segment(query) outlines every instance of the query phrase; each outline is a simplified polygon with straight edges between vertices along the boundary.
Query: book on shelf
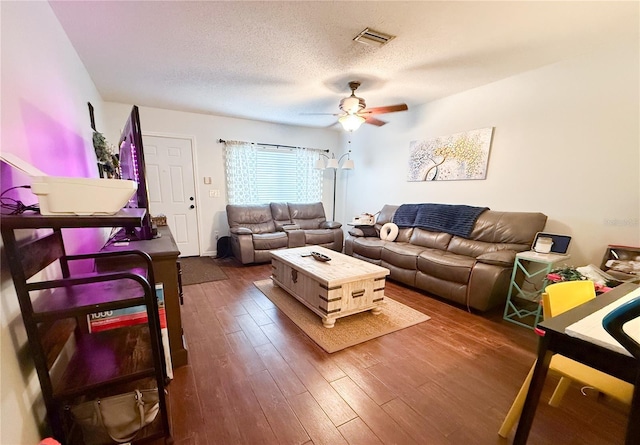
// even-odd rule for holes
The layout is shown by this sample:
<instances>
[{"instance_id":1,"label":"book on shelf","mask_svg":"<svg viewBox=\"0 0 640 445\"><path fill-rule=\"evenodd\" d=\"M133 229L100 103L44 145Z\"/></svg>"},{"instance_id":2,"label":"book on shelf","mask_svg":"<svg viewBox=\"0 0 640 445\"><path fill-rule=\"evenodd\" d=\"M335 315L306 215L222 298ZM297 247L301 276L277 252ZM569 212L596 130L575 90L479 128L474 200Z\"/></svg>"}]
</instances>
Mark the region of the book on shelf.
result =
<instances>
[{"instance_id":1,"label":"book on shelf","mask_svg":"<svg viewBox=\"0 0 640 445\"><path fill-rule=\"evenodd\" d=\"M119 309L88 314L87 319L89 333L96 333L119 328L132 326L140 324L147 323L148 318L146 305L140 305ZM161 332L161 337L165 359L167 376L171 379L173 379L172 367L165 306L163 284L158 282L155 288L158 301L158 309Z\"/></svg>"}]
</instances>

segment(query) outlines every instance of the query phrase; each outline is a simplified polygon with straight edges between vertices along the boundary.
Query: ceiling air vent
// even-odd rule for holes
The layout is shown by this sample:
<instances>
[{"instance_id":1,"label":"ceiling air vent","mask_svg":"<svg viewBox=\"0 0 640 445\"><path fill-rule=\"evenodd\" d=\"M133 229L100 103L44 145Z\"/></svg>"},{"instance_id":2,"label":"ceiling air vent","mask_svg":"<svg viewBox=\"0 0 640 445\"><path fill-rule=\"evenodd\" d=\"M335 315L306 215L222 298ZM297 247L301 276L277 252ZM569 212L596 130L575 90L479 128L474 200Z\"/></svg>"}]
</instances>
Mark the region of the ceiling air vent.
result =
<instances>
[{"instance_id":1,"label":"ceiling air vent","mask_svg":"<svg viewBox=\"0 0 640 445\"><path fill-rule=\"evenodd\" d=\"M388 34L383 33L369 28L366 28L356 36L353 40L361 43L376 46L382 46L386 44L395 38L395 36Z\"/></svg>"}]
</instances>

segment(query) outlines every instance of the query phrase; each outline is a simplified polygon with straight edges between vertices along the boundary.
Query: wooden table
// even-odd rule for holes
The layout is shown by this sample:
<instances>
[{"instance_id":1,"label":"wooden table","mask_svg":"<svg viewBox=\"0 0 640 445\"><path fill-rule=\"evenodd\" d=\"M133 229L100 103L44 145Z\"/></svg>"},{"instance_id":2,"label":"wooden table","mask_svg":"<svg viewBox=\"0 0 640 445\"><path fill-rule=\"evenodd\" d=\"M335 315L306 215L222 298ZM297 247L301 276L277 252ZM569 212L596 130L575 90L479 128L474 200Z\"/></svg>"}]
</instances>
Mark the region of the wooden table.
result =
<instances>
[{"instance_id":1,"label":"wooden table","mask_svg":"<svg viewBox=\"0 0 640 445\"><path fill-rule=\"evenodd\" d=\"M104 251L140 250L149 254L152 260L156 283L163 283L164 297L170 348L171 360L174 369L188 364L188 352L186 348L181 319L182 287L179 281L179 250L168 226L159 226L158 231L160 237L149 240L140 240L132 241L122 247L111 244L103 248ZM103 264L98 266L104 268L114 267ZM122 263L115 267L123 267Z\"/></svg>"},{"instance_id":2,"label":"wooden table","mask_svg":"<svg viewBox=\"0 0 640 445\"><path fill-rule=\"evenodd\" d=\"M576 337L566 334L566 328L633 291L639 285L628 283L617 287L610 291L599 296L595 299L557 316L539 323L538 327L546 333L540 338L537 362L513 443L522 445L526 443L543 387L551 358L554 353L558 353L635 385L631 409L629 415L626 437L626 445L638 444L640 434L640 362L633 357Z\"/></svg>"},{"instance_id":3,"label":"wooden table","mask_svg":"<svg viewBox=\"0 0 640 445\"><path fill-rule=\"evenodd\" d=\"M322 318L323 325L328 328L333 327L337 318L369 310L379 315L384 298L385 278L391 272L387 269L319 246L307 246L298 248L285 249L272 251L272 281L284 289ZM309 255L313 251L328 256L332 260L325 262L318 261Z\"/></svg>"}]
</instances>

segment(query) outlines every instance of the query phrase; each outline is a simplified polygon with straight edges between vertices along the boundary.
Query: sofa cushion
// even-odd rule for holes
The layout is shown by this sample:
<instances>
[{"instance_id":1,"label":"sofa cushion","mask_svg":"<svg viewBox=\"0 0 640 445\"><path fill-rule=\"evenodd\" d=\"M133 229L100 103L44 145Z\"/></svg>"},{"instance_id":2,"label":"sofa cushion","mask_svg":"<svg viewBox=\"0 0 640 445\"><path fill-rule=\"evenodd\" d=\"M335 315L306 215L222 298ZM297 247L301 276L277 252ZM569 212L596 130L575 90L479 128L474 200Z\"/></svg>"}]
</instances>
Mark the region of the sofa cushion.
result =
<instances>
[{"instance_id":1,"label":"sofa cushion","mask_svg":"<svg viewBox=\"0 0 640 445\"><path fill-rule=\"evenodd\" d=\"M409 243L411 238L414 231L414 228L399 228L398 234L395 241L405 243Z\"/></svg>"},{"instance_id":2,"label":"sofa cushion","mask_svg":"<svg viewBox=\"0 0 640 445\"><path fill-rule=\"evenodd\" d=\"M253 234L253 246L255 250L268 250L280 248L284 248L288 247L288 235L284 232L275 232L271 233Z\"/></svg>"},{"instance_id":3,"label":"sofa cushion","mask_svg":"<svg viewBox=\"0 0 640 445\"><path fill-rule=\"evenodd\" d=\"M354 253L353 253L352 257L377 265L381 265L382 261L383 260L374 260L370 258Z\"/></svg>"},{"instance_id":4,"label":"sofa cushion","mask_svg":"<svg viewBox=\"0 0 640 445\"><path fill-rule=\"evenodd\" d=\"M270 203L271 214L275 224L276 230L282 230L283 226L292 224L290 219L289 208L287 203Z\"/></svg>"},{"instance_id":5,"label":"sofa cushion","mask_svg":"<svg viewBox=\"0 0 640 445\"><path fill-rule=\"evenodd\" d=\"M416 268L418 255L425 249L423 246L416 246L409 243L397 242L387 242L384 246L381 253L383 261L401 268L415 270Z\"/></svg>"},{"instance_id":6,"label":"sofa cushion","mask_svg":"<svg viewBox=\"0 0 640 445\"><path fill-rule=\"evenodd\" d=\"M454 236L448 246L446 250L452 253L473 257L474 258L486 253L495 252L503 250L507 250L522 251L527 249L528 245L505 243L493 243L471 240L456 236Z\"/></svg>"},{"instance_id":7,"label":"sofa cushion","mask_svg":"<svg viewBox=\"0 0 640 445\"><path fill-rule=\"evenodd\" d=\"M382 249L386 242L377 238L370 237L362 238L358 237L352 239L352 243L353 253L358 255L363 256L372 260L381 260L381 255Z\"/></svg>"},{"instance_id":8,"label":"sofa cushion","mask_svg":"<svg viewBox=\"0 0 640 445\"><path fill-rule=\"evenodd\" d=\"M531 245L536 234L543 230L547 219L546 215L536 212L504 212L488 210L482 213L478 218L471 234L470 239L492 243L510 243Z\"/></svg>"},{"instance_id":9,"label":"sofa cushion","mask_svg":"<svg viewBox=\"0 0 640 445\"><path fill-rule=\"evenodd\" d=\"M417 228L414 229L410 239L411 244L432 248L436 248L442 250L446 250L448 245L452 238L452 235L442 232L429 231L424 229Z\"/></svg>"},{"instance_id":10,"label":"sofa cushion","mask_svg":"<svg viewBox=\"0 0 640 445\"><path fill-rule=\"evenodd\" d=\"M380 261L380 266L387 268L390 272L388 278L392 279L412 287L415 286L417 273L415 269L408 269L391 264L384 261Z\"/></svg>"},{"instance_id":11,"label":"sofa cushion","mask_svg":"<svg viewBox=\"0 0 640 445\"><path fill-rule=\"evenodd\" d=\"M417 287L435 295L439 296L456 303L463 305L467 304L467 299L468 287L467 283L460 283L449 281L445 279L437 278L418 271L415 278Z\"/></svg>"},{"instance_id":12,"label":"sofa cushion","mask_svg":"<svg viewBox=\"0 0 640 445\"><path fill-rule=\"evenodd\" d=\"M475 259L467 256L455 254L437 249L427 249L419 254L417 260L417 269L427 275L452 282L465 284L468 283L471 271L475 263Z\"/></svg>"},{"instance_id":13,"label":"sofa cushion","mask_svg":"<svg viewBox=\"0 0 640 445\"><path fill-rule=\"evenodd\" d=\"M304 230L305 238L305 243L308 245L315 245L322 244L333 243L335 236L333 229L310 229L308 230Z\"/></svg>"},{"instance_id":14,"label":"sofa cushion","mask_svg":"<svg viewBox=\"0 0 640 445\"><path fill-rule=\"evenodd\" d=\"M290 217L292 222L299 225L303 229L318 229L320 226L326 219L323 206L321 202L306 204L288 203Z\"/></svg>"},{"instance_id":15,"label":"sofa cushion","mask_svg":"<svg viewBox=\"0 0 640 445\"><path fill-rule=\"evenodd\" d=\"M245 227L250 229L255 234L275 232L275 225L271 213L270 205L266 204L264 205L227 205L227 217L230 228L239 227Z\"/></svg>"}]
</instances>

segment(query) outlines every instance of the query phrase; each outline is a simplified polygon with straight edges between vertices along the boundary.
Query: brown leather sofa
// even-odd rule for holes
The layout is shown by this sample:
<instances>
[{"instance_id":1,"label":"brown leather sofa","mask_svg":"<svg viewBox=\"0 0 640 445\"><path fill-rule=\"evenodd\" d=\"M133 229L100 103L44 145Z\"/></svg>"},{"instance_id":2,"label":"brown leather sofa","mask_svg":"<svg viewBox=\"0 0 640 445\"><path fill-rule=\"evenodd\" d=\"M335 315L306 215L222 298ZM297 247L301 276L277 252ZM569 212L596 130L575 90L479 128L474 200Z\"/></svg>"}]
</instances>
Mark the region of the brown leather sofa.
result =
<instances>
[{"instance_id":1,"label":"brown leather sofa","mask_svg":"<svg viewBox=\"0 0 640 445\"><path fill-rule=\"evenodd\" d=\"M391 279L476 310L484 311L505 303L511 274L517 252L529 250L537 232L544 230L547 216L541 213L484 211L478 216L468 238L444 232L431 231L416 227L400 227L396 241L380 240L380 231L384 224L393 222L395 213L399 206L384 205L373 227L353 227L345 239L345 253L389 269Z\"/></svg>"},{"instance_id":2,"label":"brown leather sofa","mask_svg":"<svg viewBox=\"0 0 640 445\"><path fill-rule=\"evenodd\" d=\"M227 205L226 209L232 250L234 255L242 264L262 263L271 261L270 250L280 249L310 245L319 245L337 251L342 251L344 236L341 223L326 220L324 209L321 202L315 203L272 203L260 205Z\"/></svg>"}]
</instances>

